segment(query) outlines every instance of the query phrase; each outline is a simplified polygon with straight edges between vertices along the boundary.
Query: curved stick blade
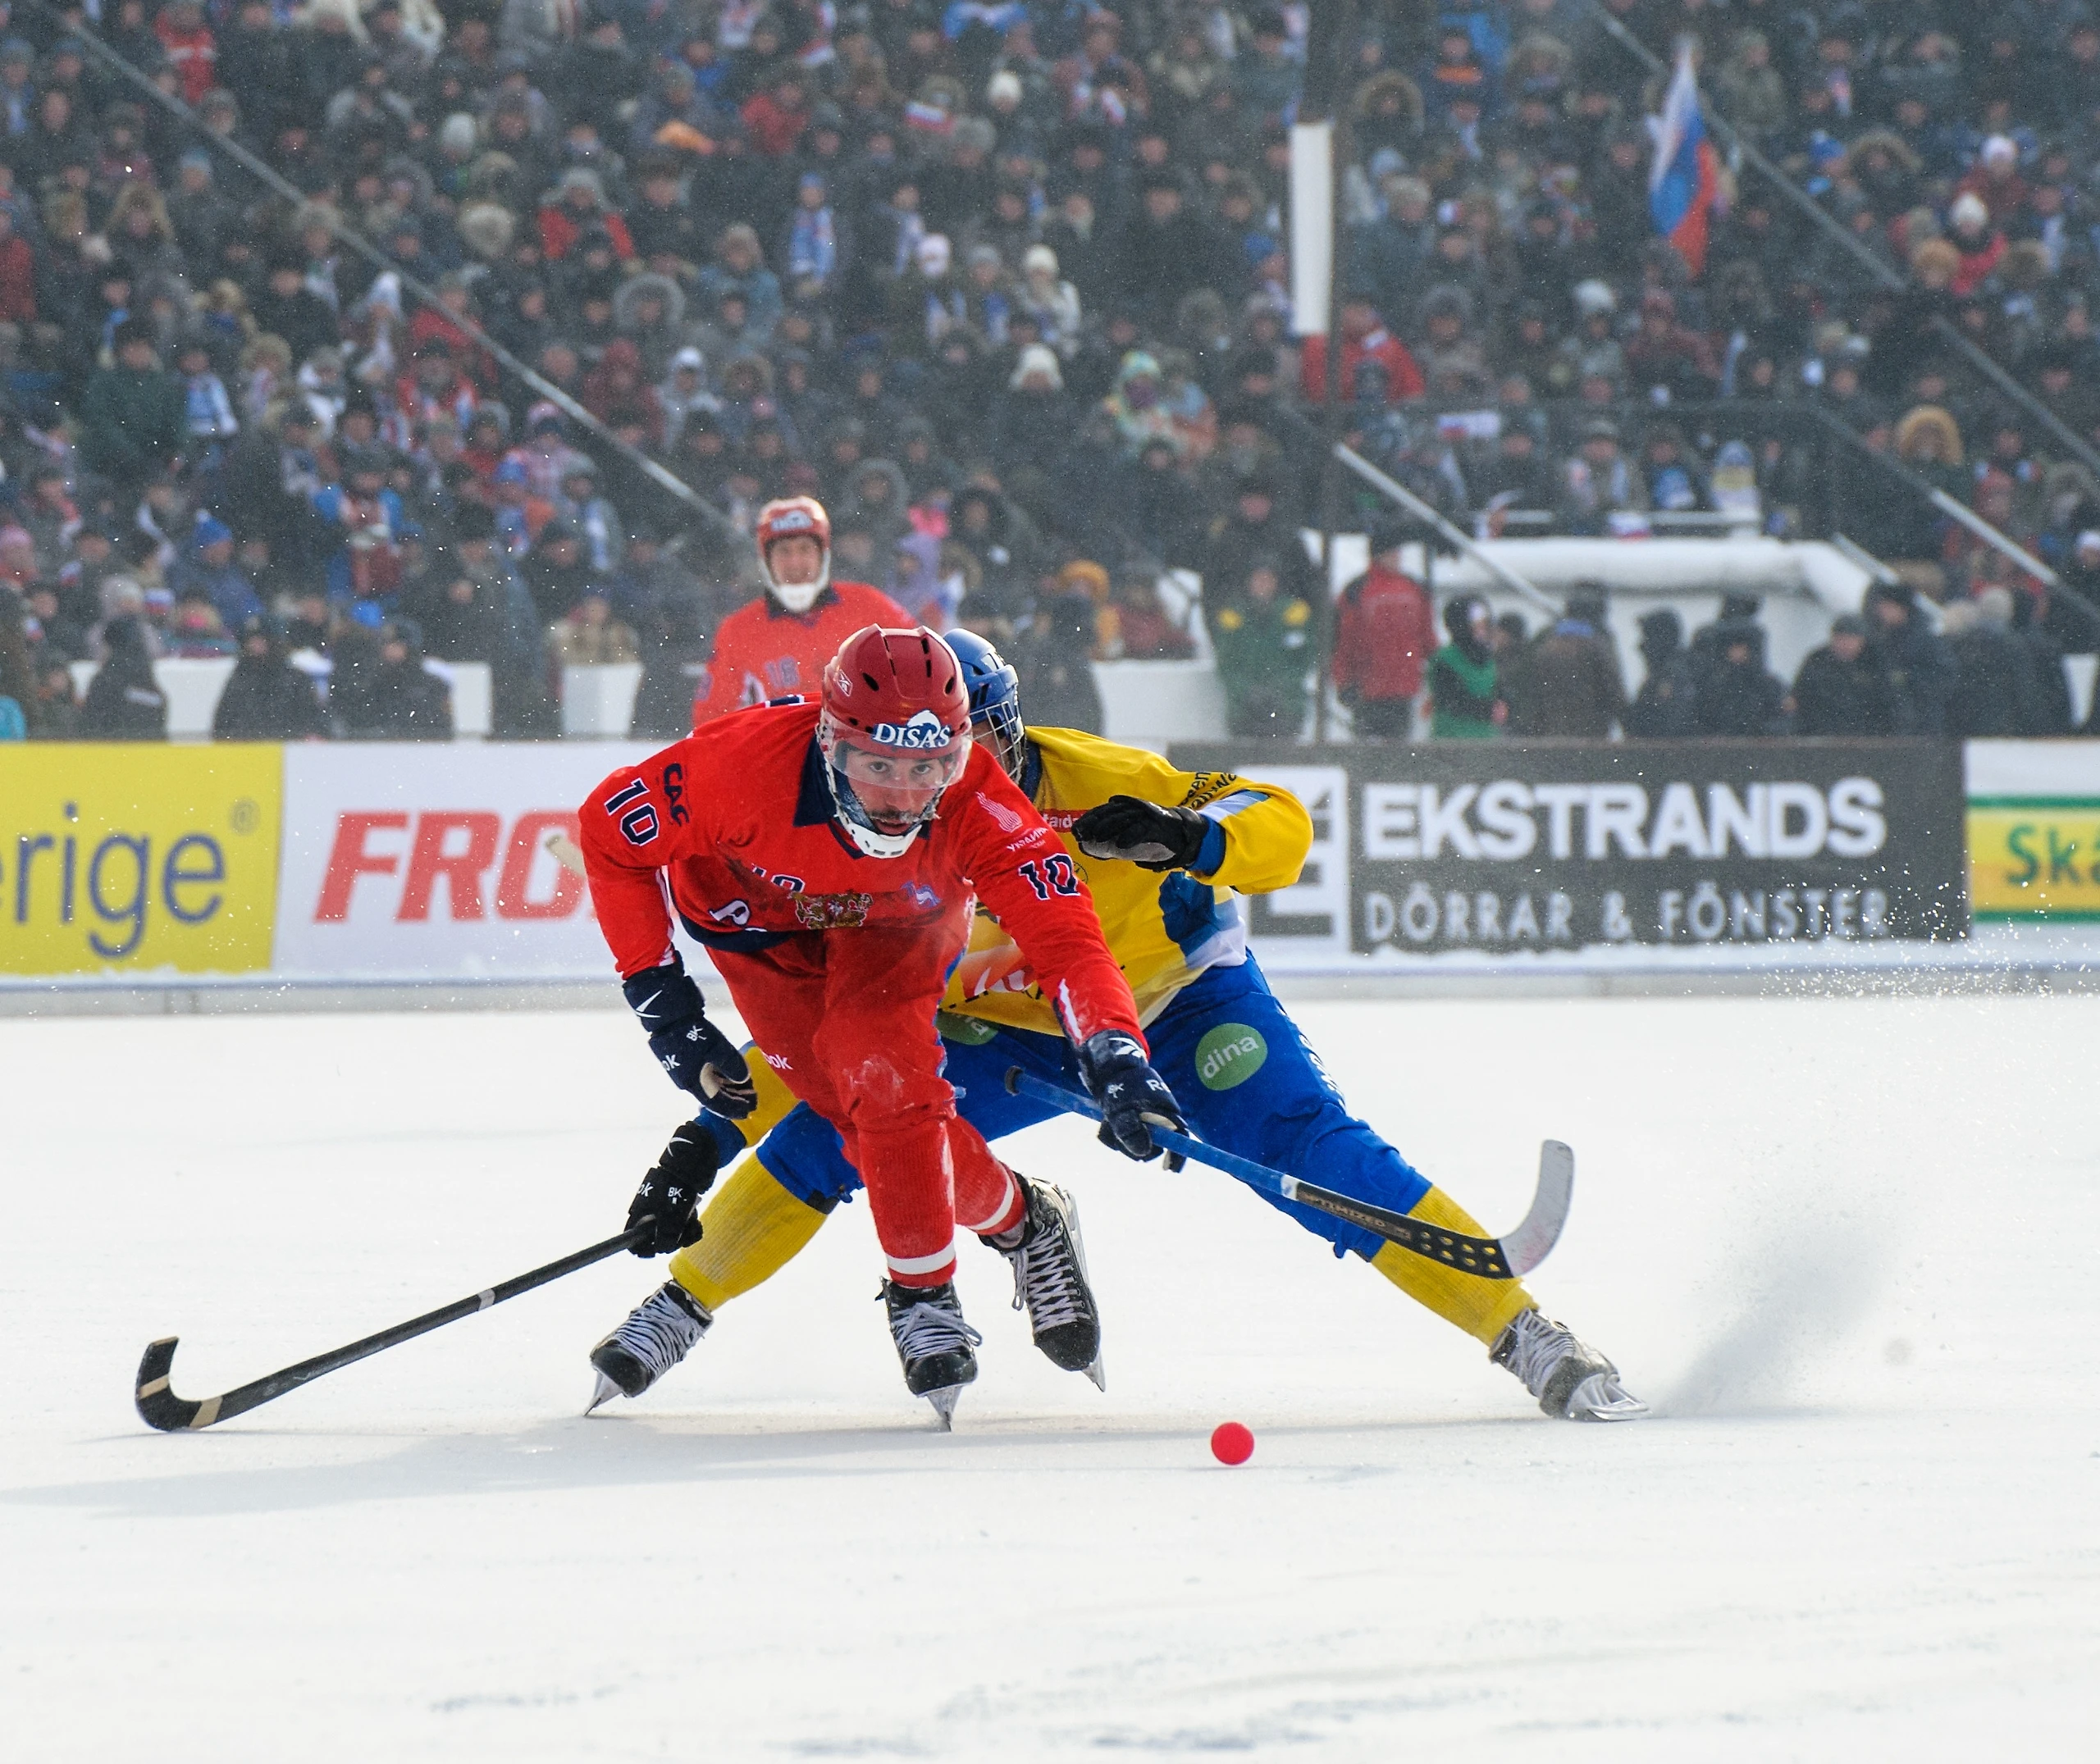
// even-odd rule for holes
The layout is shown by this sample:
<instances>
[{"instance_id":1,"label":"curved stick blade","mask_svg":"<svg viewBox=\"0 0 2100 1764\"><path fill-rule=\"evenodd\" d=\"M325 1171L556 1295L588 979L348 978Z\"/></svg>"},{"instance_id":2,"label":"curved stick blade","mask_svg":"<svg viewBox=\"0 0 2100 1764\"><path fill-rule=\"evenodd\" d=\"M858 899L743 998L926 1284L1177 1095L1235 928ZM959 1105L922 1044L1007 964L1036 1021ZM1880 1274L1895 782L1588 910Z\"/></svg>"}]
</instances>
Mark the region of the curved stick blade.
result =
<instances>
[{"instance_id":1,"label":"curved stick blade","mask_svg":"<svg viewBox=\"0 0 2100 1764\"><path fill-rule=\"evenodd\" d=\"M1555 1246L1564 1228L1571 1204L1575 1159L1571 1147L1564 1142L1547 1139L1541 1145L1538 1183L1531 1206L1521 1224L1500 1240L1512 1273L1519 1279L1542 1262Z\"/></svg>"},{"instance_id":2,"label":"curved stick blade","mask_svg":"<svg viewBox=\"0 0 2100 1764\"><path fill-rule=\"evenodd\" d=\"M165 1338L150 1342L141 1358L135 1393L135 1402L139 1415L149 1425L161 1431L189 1430L210 1425L217 1417L218 1401L203 1404L185 1401L172 1393L169 1376L179 1338Z\"/></svg>"}]
</instances>

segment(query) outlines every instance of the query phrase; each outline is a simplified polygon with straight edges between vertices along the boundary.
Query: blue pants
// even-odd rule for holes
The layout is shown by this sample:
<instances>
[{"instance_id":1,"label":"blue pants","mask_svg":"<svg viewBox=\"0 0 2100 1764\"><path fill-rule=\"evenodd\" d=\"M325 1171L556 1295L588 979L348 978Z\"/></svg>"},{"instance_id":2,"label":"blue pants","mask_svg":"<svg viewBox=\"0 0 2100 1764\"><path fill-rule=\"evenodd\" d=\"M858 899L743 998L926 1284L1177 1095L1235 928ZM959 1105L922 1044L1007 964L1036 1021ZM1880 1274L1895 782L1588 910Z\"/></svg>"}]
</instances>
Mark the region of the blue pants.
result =
<instances>
[{"instance_id":1,"label":"blue pants","mask_svg":"<svg viewBox=\"0 0 2100 1764\"><path fill-rule=\"evenodd\" d=\"M1348 1109L1321 1064L1250 957L1242 965L1212 969L1176 996L1147 1031L1154 1067L1173 1090L1196 1136L1219 1148L1393 1211L1408 1212L1431 1185ZM1084 1092L1071 1049L1061 1037L977 1023L981 1036L945 1039L946 1075L956 1092L959 1113L991 1142L1061 1112L1006 1090L1005 1074L1015 1065L1077 1092ZM812 1206L828 1210L861 1185L829 1123L800 1105L760 1143L760 1162L784 1187ZM1370 1259L1386 1241L1359 1227L1256 1189L1264 1199L1336 1247Z\"/></svg>"}]
</instances>

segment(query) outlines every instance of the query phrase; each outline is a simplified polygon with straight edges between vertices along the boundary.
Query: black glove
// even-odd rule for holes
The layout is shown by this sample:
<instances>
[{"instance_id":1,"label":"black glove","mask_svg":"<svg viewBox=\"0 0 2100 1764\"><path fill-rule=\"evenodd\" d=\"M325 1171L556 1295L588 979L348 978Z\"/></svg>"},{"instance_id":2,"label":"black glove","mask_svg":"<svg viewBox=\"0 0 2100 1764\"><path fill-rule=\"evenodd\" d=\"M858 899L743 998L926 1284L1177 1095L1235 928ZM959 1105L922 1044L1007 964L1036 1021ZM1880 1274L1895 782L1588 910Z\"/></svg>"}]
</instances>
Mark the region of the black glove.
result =
<instances>
[{"instance_id":1,"label":"black glove","mask_svg":"<svg viewBox=\"0 0 2100 1764\"><path fill-rule=\"evenodd\" d=\"M1081 815L1071 828L1082 851L1092 858L1130 861L1141 868L1158 872L1189 868L1195 864L1212 823L1197 811L1160 805L1121 794Z\"/></svg>"},{"instance_id":2,"label":"black glove","mask_svg":"<svg viewBox=\"0 0 2100 1764\"><path fill-rule=\"evenodd\" d=\"M651 1049L675 1084L696 1096L708 1110L730 1120L739 1120L749 1115L756 1105L756 1090L742 1055L722 1032L706 1019L701 993L675 955L669 964L641 972L623 982L623 991L649 1035Z\"/></svg>"},{"instance_id":3,"label":"black glove","mask_svg":"<svg viewBox=\"0 0 2100 1764\"><path fill-rule=\"evenodd\" d=\"M632 1254L646 1259L668 1253L699 1241L703 1234L696 1209L701 1199L712 1186L719 1167L719 1151L712 1135L702 1122L684 1123L673 1134L656 1163L645 1176L628 1209L627 1224L630 1231L647 1217L651 1222L649 1235L631 1247Z\"/></svg>"},{"instance_id":4,"label":"black glove","mask_svg":"<svg viewBox=\"0 0 2100 1764\"><path fill-rule=\"evenodd\" d=\"M1140 1162L1160 1155L1149 1128L1155 1125L1185 1133L1185 1124L1170 1088L1150 1065L1141 1042L1125 1032L1108 1029L1093 1035L1076 1051L1082 1078L1104 1117L1098 1137L1102 1143ZM1182 1163L1178 1155L1168 1154L1167 1168L1178 1169Z\"/></svg>"}]
</instances>

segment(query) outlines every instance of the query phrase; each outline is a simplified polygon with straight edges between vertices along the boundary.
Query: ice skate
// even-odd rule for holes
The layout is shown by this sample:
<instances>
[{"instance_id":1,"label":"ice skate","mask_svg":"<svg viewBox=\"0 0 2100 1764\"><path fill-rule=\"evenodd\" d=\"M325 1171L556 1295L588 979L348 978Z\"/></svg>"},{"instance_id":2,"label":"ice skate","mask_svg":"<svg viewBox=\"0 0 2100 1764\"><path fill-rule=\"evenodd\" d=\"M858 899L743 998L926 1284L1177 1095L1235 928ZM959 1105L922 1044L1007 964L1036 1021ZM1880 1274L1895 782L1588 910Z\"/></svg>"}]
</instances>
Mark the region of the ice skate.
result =
<instances>
[{"instance_id":1,"label":"ice skate","mask_svg":"<svg viewBox=\"0 0 2100 1764\"><path fill-rule=\"evenodd\" d=\"M587 1415L614 1395L638 1397L668 1370L680 1362L712 1323L711 1314L674 1281L665 1283L632 1311L625 1321L594 1347L588 1357L599 1375Z\"/></svg>"},{"instance_id":2,"label":"ice skate","mask_svg":"<svg viewBox=\"0 0 2100 1764\"><path fill-rule=\"evenodd\" d=\"M1518 1377L1548 1416L1582 1421L1613 1421L1634 1419L1648 1414L1647 1405L1623 1389L1613 1362L1535 1308L1519 1313L1491 1347L1490 1357Z\"/></svg>"},{"instance_id":3,"label":"ice skate","mask_svg":"<svg viewBox=\"0 0 2100 1764\"><path fill-rule=\"evenodd\" d=\"M910 1392L929 1399L939 1417L943 1431L952 1429L953 1411L963 1388L975 1379L978 1368L973 1350L983 1338L964 1320L952 1281L932 1288L906 1288L886 1281L881 1294Z\"/></svg>"},{"instance_id":4,"label":"ice skate","mask_svg":"<svg viewBox=\"0 0 2100 1764\"><path fill-rule=\"evenodd\" d=\"M1098 1312L1089 1281L1075 1201L1061 1187L1017 1175L1026 1198L1026 1210L1013 1243L988 1236L983 1240L1004 1255L1014 1271L1016 1309L1028 1311L1034 1345L1062 1370L1084 1372L1105 1391Z\"/></svg>"}]
</instances>

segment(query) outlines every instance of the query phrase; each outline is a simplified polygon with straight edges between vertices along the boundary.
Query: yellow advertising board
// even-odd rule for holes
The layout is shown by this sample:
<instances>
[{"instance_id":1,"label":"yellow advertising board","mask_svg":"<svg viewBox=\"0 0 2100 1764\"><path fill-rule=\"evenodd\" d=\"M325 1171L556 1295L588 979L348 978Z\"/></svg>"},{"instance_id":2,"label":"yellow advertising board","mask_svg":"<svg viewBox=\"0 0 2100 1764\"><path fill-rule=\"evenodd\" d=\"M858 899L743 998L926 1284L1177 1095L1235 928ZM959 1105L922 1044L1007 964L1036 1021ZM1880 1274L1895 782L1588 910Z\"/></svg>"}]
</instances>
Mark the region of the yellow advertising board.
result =
<instances>
[{"instance_id":1,"label":"yellow advertising board","mask_svg":"<svg viewBox=\"0 0 2100 1764\"><path fill-rule=\"evenodd\" d=\"M2100 919L2100 798L1970 797L1967 810L1972 914L1979 918L2002 919L2044 916L2053 920Z\"/></svg>"},{"instance_id":2,"label":"yellow advertising board","mask_svg":"<svg viewBox=\"0 0 2100 1764\"><path fill-rule=\"evenodd\" d=\"M244 973L267 971L272 962L281 817L282 750L275 745L40 744L0 745L0 974Z\"/></svg>"}]
</instances>

